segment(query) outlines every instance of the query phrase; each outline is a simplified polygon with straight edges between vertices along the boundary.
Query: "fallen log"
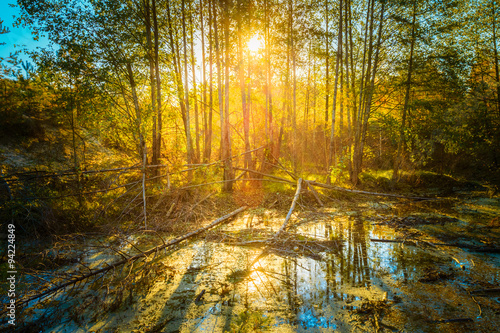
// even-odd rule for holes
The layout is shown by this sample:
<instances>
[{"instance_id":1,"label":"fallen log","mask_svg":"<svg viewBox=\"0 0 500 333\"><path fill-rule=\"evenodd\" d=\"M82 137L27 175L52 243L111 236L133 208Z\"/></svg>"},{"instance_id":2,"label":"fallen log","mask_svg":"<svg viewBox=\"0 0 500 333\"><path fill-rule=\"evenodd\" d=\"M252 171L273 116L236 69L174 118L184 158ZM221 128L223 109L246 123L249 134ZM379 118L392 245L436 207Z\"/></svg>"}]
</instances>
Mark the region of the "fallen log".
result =
<instances>
[{"instance_id":1,"label":"fallen log","mask_svg":"<svg viewBox=\"0 0 500 333\"><path fill-rule=\"evenodd\" d=\"M347 189L342 187L334 186L314 181L306 181L310 184L315 186L333 190L351 193L370 195L380 196L391 197L408 199L415 200L431 200L435 198L419 197L405 196L401 195L385 193L373 192L359 190Z\"/></svg>"},{"instance_id":2,"label":"fallen log","mask_svg":"<svg viewBox=\"0 0 500 333\"><path fill-rule=\"evenodd\" d=\"M186 234L160 246L155 247L129 258L121 260L100 269L78 277L59 285L57 285L41 293L33 296L21 302L16 302L16 306L22 306L28 303L45 297L53 294L69 286L74 285L91 277L111 270L122 265L130 263L138 259L142 258L166 248L172 246L201 233L218 225L245 210L248 207L244 206L228 214L221 217L204 227ZM1 315L5 314L8 311L3 311Z\"/></svg>"}]
</instances>

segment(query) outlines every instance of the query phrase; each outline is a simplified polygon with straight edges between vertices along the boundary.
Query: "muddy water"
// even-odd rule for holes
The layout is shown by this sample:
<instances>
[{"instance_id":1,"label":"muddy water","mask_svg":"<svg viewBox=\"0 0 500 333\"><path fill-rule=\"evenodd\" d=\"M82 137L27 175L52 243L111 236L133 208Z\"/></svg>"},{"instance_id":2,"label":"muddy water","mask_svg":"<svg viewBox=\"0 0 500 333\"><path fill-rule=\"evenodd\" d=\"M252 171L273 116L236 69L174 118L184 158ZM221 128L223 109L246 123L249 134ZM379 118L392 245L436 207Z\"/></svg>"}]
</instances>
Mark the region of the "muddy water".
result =
<instances>
[{"instance_id":1,"label":"muddy water","mask_svg":"<svg viewBox=\"0 0 500 333\"><path fill-rule=\"evenodd\" d=\"M260 331L281 332L490 332L500 331L500 300L498 293L474 294L474 290L498 288L500 279L500 258L498 254L480 253L443 244L498 245L500 208L499 199L472 198L464 200L448 200L418 203L369 201L355 204L339 204L314 212L304 210L293 217L286 242L270 248L252 265L264 247L229 244L220 240L244 234L265 235L277 232L285 217L274 211L248 211L217 231L218 241L208 236L157 256L152 263L149 275L124 287L103 279L100 287L87 288L87 295L79 295L72 306L80 313L61 317L49 332L256 332ZM87 266L98 265L99 260L108 260L110 253L96 250L88 252L81 260ZM111 295L124 294L123 299L113 306L101 296L104 289ZM102 306L82 305L92 292L94 304L102 302ZM132 250L128 242L121 242L122 251ZM152 243L146 238L140 246L147 249Z\"/></svg>"}]
</instances>

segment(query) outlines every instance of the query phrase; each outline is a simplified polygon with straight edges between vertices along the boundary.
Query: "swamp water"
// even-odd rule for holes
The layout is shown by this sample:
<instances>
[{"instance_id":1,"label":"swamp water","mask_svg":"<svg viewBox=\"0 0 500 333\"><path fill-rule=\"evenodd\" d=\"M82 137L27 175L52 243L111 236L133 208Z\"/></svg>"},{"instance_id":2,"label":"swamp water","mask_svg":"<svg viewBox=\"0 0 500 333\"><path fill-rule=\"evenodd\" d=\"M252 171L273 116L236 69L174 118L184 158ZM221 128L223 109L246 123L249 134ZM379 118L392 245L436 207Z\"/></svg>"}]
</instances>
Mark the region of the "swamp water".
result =
<instances>
[{"instance_id":1,"label":"swamp water","mask_svg":"<svg viewBox=\"0 0 500 333\"><path fill-rule=\"evenodd\" d=\"M304 207L297 210L280 242L264 251L266 245L250 241L267 239L276 232L284 221L284 216L275 211L249 210L240 214L232 221L190 242L152 256L146 269L135 271L128 265L107 275L118 274L126 284L105 276L95 282L64 291L24 311L25 321L30 321L43 332L334 332L500 332L500 293L490 291L500 286L500 257L498 253L481 253L470 249L498 247L500 200L477 197L463 200L440 200L416 202L400 201L369 201L358 203L328 203L329 208L312 211ZM80 243L83 252L79 263L60 271L79 273L121 259L112 250L95 248L96 240ZM128 240L114 240L114 251L133 252L133 241L143 250L161 244L161 239L152 235L132 237ZM456 245L470 246L468 251Z\"/></svg>"}]
</instances>

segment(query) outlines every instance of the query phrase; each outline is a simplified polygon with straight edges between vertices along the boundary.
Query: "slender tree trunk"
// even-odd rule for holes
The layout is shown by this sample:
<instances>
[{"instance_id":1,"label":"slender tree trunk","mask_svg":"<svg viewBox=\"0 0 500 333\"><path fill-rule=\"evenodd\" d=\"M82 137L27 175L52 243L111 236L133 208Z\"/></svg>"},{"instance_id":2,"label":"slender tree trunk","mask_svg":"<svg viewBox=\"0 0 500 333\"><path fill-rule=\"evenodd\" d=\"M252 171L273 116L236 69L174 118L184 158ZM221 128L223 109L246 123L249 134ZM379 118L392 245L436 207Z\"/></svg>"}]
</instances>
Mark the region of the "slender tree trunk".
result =
<instances>
[{"instance_id":1,"label":"slender tree trunk","mask_svg":"<svg viewBox=\"0 0 500 333\"><path fill-rule=\"evenodd\" d=\"M78 133L76 133L78 126L77 122L78 120L78 107L75 101L75 92L73 89L73 85L70 80L71 91L70 108L71 116L70 118L72 134L73 163L73 165L75 172L77 187L78 196L77 197L79 205L79 209L83 209L84 201L82 196L82 192L80 168L80 163L78 158L76 137Z\"/></svg>"},{"instance_id":2,"label":"slender tree trunk","mask_svg":"<svg viewBox=\"0 0 500 333\"><path fill-rule=\"evenodd\" d=\"M375 4L374 0L371 3L369 28L368 53L366 71L364 74L363 83L364 81L362 98L360 101L359 109L358 130L358 135L356 139L354 155L355 154L354 172L356 176L356 183L359 179L358 176L362 169L363 150L366 126L369 116L372 91L369 90L370 80L372 74L373 58L373 47L374 49L373 41Z\"/></svg>"},{"instance_id":3,"label":"slender tree trunk","mask_svg":"<svg viewBox=\"0 0 500 333\"><path fill-rule=\"evenodd\" d=\"M340 143L342 143L343 134L344 130L344 104L345 100L344 95L344 72L343 59L343 55L340 60L340 66L339 64L340 70L340 77L339 84L340 96L339 101L340 105L339 110L339 116L338 135Z\"/></svg>"},{"instance_id":4,"label":"slender tree trunk","mask_svg":"<svg viewBox=\"0 0 500 333\"><path fill-rule=\"evenodd\" d=\"M191 6L191 2L189 2L190 17L189 22L190 20L190 32L191 54L192 80L193 88L193 94L192 92L194 108L195 128L195 150L193 154L193 159L194 163L199 163L200 157L200 134L199 123L198 100L196 80L196 71L194 49L194 28L193 15Z\"/></svg>"},{"instance_id":5,"label":"slender tree trunk","mask_svg":"<svg viewBox=\"0 0 500 333\"><path fill-rule=\"evenodd\" d=\"M296 53L294 39L294 30L293 26L294 22L293 18L294 10L293 4L294 6L293 0L290 0L290 37L292 62L293 76L293 95L292 126L293 135L292 149L293 153L292 153L294 173L297 174L297 101L296 97L297 93L297 86L296 63Z\"/></svg>"},{"instance_id":6,"label":"slender tree trunk","mask_svg":"<svg viewBox=\"0 0 500 333\"><path fill-rule=\"evenodd\" d=\"M497 113L499 117L500 115L500 75L499 70L498 51L497 46L496 25L496 12L495 1L492 1L492 17L493 23L492 21L493 35L493 42L494 60L495 72L495 76L497 95Z\"/></svg>"},{"instance_id":7,"label":"slender tree trunk","mask_svg":"<svg viewBox=\"0 0 500 333\"><path fill-rule=\"evenodd\" d=\"M332 112L331 130L330 137L330 145L328 162L327 167L328 176L327 179L327 183L331 183L331 173L330 168L336 164L335 157L335 131L336 113L337 95L339 76L339 66L341 62L342 58L342 44L343 36L342 38L343 26L343 4L342 0L340 0L339 5L339 24L338 43L336 59L335 77L334 90Z\"/></svg>"},{"instance_id":8,"label":"slender tree trunk","mask_svg":"<svg viewBox=\"0 0 500 333\"><path fill-rule=\"evenodd\" d=\"M385 7L385 1L384 1L381 8L380 15L378 34L376 48L375 58L373 62L373 69L371 72L371 77L369 77L370 84L367 90L367 98L365 106L365 115L362 130L362 136L360 148L361 154L361 158L359 162L361 168L362 155L364 147L366 141L366 137L368 124L368 120L370 116L371 112L371 107L374 90L375 80L379 62L379 57L381 46L381 40L382 36L384 19Z\"/></svg>"},{"instance_id":9,"label":"slender tree trunk","mask_svg":"<svg viewBox=\"0 0 500 333\"><path fill-rule=\"evenodd\" d=\"M203 163L208 163L207 152L207 140L206 140L208 129L208 121L206 112L207 100L207 93L206 70L206 63L205 44L205 40L204 17L203 12L204 8L203 4L203 0L200 0L199 4L200 14L201 43L202 55L202 83L203 81L202 87L203 101L202 105L203 125L204 140L203 141L204 146L203 149L203 160L202 158Z\"/></svg>"},{"instance_id":10,"label":"slender tree trunk","mask_svg":"<svg viewBox=\"0 0 500 333\"><path fill-rule=\"evenodd\" d=\"M308 151L309 135L309 127L308 129L309 121L310 102L311 74L311 62L312 46L312 42L309 42L308 60L307 71L307 83L305 101L304 125L304 131L303 140L304 140L302 148L302 165L306 164L305 163L306 153Z\"/></svg>"},{"instance_id":11,"label":"slender tree trunk","mask_svg":"<svg viewBox=\"0 0 500 333\"><path fill-rule=\"evenodd\" d=\"M329 60L330 56L329 49L330 48L329 41L329 0L325 0L325 19L326 23L325 38L325 54L326 52L325 59L325 119L324 130L325 142L326 144L328 130L329 116L329 93L330 89L329 82L330 77L329 72Z\"/></svg>"},{"instance_id":12,"label":"slender tree trunk","mask_svg":"<svg viewBox=\"0 0 500 333\"><path fill-rule=\"evenodd\" d=\"M213 28L215 46L217 74L217 82L218 100L220 123L221 139L220 150L221 160L222 158L222 154L224 133L224 111L223 94L222 90L223 86L222 81L221 56L220 51L218 26L217 21L217 15L216 2L213 5L213 24L214 30Z\"/></svg>"},{"instance_id":13,"label":"slender tree trunk","mask_svg":"<svg viewBox=\"0 0 500 333\"><path fill-rule=\"evenodd\" d=\"M151 163L154 165L158 164L156 144L157 144L156 137L157 139L156 104L156 96L157 90L156 90L155 67L155 63L153 47L152 42L152 34L151 15L150 0L144 0L145 18L145 23L147 46L147 54L149 65L150 92L151 95L150 98L151 107L153 115L152 142L152 159Z\"/></svg>"},{"instance_id":14,"label":"slender tree trunk","mask_svg":"<svg viewBox=\"0 0 500 333\"><path fill-rule=\"evenodd\" d=\"M330 39L329 41L330 33L329 29L330 15L329 0L325 0L325 13L326 25L325 38L326 36L325 45L325 51L326 55L325 62L325 110L324 131L323 135L324 139L324 158L326 170L324 171L328 172L328 146L329 139L328 134L329 115L330 93Z\"/></svg>"},{"instance_id":15,"label":"slender tree trunk","mask_svg":"<svg viewBox=\"0 0 500 333\"><path fill-rule=\"evenodd\" d=\"M280 135L283 135L282 140L289 144L290 138L289 140L290 135L284 131L283 126L290 127L292 122L291 97L291 91L290 87L291 85L290 81L291 77L291 71L290 67L291 57L291 41L292 37L291 32L292 28L291 27L292 20L291 15L291 1L293 0L288 0L288 9L287 32L287 48L286 61L285 84L285 98L283 102L284 106L283 110L286 110L286 125L282 122L280 131ZM290 155L294 153L289 151ZM294 162L293 161L293 157L289 158ZM285 117L285 114L282 116Z\"/></svg>"},{"instance_id":16,"label":"slender tree trunk","mask_svg":"<svg viewBox=\"0 0 500 333\"><path fill-rule=\"evenodd\" d=\"M191 142L190 137L189 123L188 116L185 103L183 82L182 77L180 61L179 53L178 48L176 41L173 36L174 32L172 25L172 21L169 1L166 2L167 13L168 29L170 46L171 52L173 59L172 59L174 70L174 80L176 84L176 88L178 100L180 105L181 112L186 138L186 143ZM188 159L189 157L189 150L188 152ZM191 145L187 145L188 148Z\"/></svg>"},{"instance_id":17,"label":"slender tree trunk","mask_svg":"<svg viewBox=\"0 0 500 333\"><path fill-rule=\"evenodd\" d=\"M230 61L229 54L229 50L230 46L229 41L229 26L230 22L229 13L229 0L225 0L224 7L224 29L225 73L225 108L224 131L223 149L224 159L224 180L226 180L224 187L225 191L230 192L232 191L233 181L229 181L233 178L233 173L231 155L231 140L230 133L229 110L229 65Z\"/></svg>"},{"instance_id":18,"label":"slender tree trunk","mask_svg":"<svg viewBox=\"0 0 500 333\"><path fill-rule=\"evenodd\" d=\"M266 141L268 145L268 150L269 154L266 158L266 160L271 161L273 160L273 156L279 158L277 152L276 141L274 137L275 135L273 117L272 80L271 51L270 19L269 14L270 9L269 6L269 0L265 0L264 6L265 14L265 52L266 74L266 120L268 132L267 133ZM270 163L266 165L270 168Z\"/></svg>"},{"instance_id":19,"label":"slender tree trunk","mask_svg":"<svg viewBox=\"0 0 500 333\"><path fill-rule=\"evenodd\" d=\"M415 31L416 9L416 0L414 0L413 5L412 24L412 28L410 46L410 54L408 62L408 71L407 75L405 97L404 104L402 112L401 121L399 132L399 139L397 152L394 166L393 175L393 179L399 179L400 176L399 173L404 154L405 147L405 134L404 134L410 94L412 73L413 67L413 61L415 38Z\"/></svg>"},{"instance_id":20,"label":"slender tree trunk","mask_svg":"<svg viewBox=\"0 0 500 333\"><path fill-rule=\"evenodd\" d=\"M157 18L156 5L156 0L152 0L152 9L154 29L154 49L155 71L156 87L157 91L156 96L157 126L156 149L156 164L160 162L157 161L161 158L161 150L162 128L162 104L161 85L161 81L159 65L159 34ZM156 175L159 172L155 172Z\"/></svg>"},{"instance_id":21,"label":"slender tree trunk","mask_svg":"<svg viewBox=\"0 0 500 333\"><path fill-rule=\"evenodd\" d=\"M185 81L184 85L185 93L186 117L186 135L187 157L187 163L192 165L193 157L193 153L190 129L190 112L189 93L188 64L187 53L188 55L187 44L187 39L186 26L187 25L183 24L183 39L184 61L184 71ZM185 11L185 0L182 0L181 5L182 3L182 18L183 22L186 22ZM191 178L190 174L187 178Z\"/></svg>"},{"instance_id":22,"label":"slender tree trunk","mask_svg":"<svg viewBox=\"0 0 500 333\"><path fill-rule=\"evenodd\" d=\"M316 145L316 120L317 98L317 87L316 66L316 61L317 57L314 57L313 62L313 80L314 84L313 91L313 113L312 134L312 145ZM313 153L314 151L312 148L310 151L310 157L312 161L317 162L316 157Z\"/></svg>"},{"instance_id":23,"label":"slender tree trunk","mask_svg":"<svg viewBox=\"0 0 500 333\"><path fill-rule=\"evenodd\" d=\"M354 139L354 146L352 166L353 170L351 174L351 182L356 186L359 180L358 176L361 171L362 156L361 143L362 131L365 107L363 107L366 96L366 88L369 75L371 68L371 61L373 42L373 34L374 4L374 0L368 0L367 13L365 25L365 33L363 51L363 59L360 88L359 105L357 112L356 123L356 131Z\"/></svg>"},{"instance_id":24,"label":"slender tree trunk","mask_svg":"<svg viewBox=\"0 0 500 333\"><path fill-rule=\"evenodd\" d=\"M128 80L131 88L133 101L134 105L136 120L135 118L136 125L139 135L139 148L138 146L139 157L142 159L145 154L145 143L143 135L142 126L141 111L139 105L137 94L136 85L133 74L132 65L129 63L127 63Z\"/></svg>"},{"instance_id":25,"label":"slender tree trunk","mask_svg":"<svg viewBox=\"0 0 500 333\"><path fill-rule=\"evenodd\" d=\"M209 8L209 23L208 21L209 27L209 102L208 127L205 140L205 158L206 162L210 161L211 157L212 141L212 135L213 113L213 27L212 29L213 18L215 15L215 11L214 7L213 0L208 0Z\"/></svg>"},{"instance_id":26,"label":"slender tree trunk","mask_svg":"<svg viewBox=\"0 0 500 333\"><path fill-rule=\"evenodd\" d=\"M354 46L352 30L352 15L351 0L347 0L348 27L346 27L347 31L349 35L349 44L345 47L349 46L348 56L349 61L350 71L350 84L351 82L350 91L352 92L352 96L351 101L352 109L349 115L352 115L352 119L350 119L349 137L348 144L348 168L349 176L352 183L353 179L353 144L355 140L355 136L357 119L357 105L356 82L356 72L354 66L354 51L353 53Z\"/></svg>"},{"instance_id":27,"label":"slender tree trunk","mask_svg":"<svg viewBox=\"0 0 500 333\"><path fill-rule=\"evenodd\" d=\"M243 57L242 34L242 27L241 17L243 14L243 5L240 0L238 3L239 9L238 7L239 14L237 15L238 51L238 73L240 84L240 89L242 104L243 121L244 131L244 137L245 151L250 151L249 134L249 114L247 106L245 84L244 61ZM251 153L247 153L244 157L244 168L248 169L251 164Z\"/></svg>"},{"instance_id":28,"label":"slender tree trunk","mask_svg":"<svg viewBox=\"0 0 500 333\"><path fill-rule=\"evenodd\" d=\"M348 141L350 140L351 132L351 116L350 103L351 99L350 92L350 83L349 60L349 29L348 12L349 0L345 0L345 11L344 16L345 30L345 40L344 44L345 48L345 79L346 101L346 106L347 128L347 133Z\"/></svg>"}]
</instances>

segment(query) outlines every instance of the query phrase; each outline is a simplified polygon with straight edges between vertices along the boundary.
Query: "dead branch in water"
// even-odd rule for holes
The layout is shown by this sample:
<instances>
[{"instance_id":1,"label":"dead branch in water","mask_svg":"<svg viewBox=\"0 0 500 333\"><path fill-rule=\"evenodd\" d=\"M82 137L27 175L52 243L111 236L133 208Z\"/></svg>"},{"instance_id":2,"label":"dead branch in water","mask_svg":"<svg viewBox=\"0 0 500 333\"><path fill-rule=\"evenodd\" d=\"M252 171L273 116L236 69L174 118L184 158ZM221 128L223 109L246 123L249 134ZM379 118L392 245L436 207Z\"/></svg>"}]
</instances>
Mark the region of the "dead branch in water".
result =
<instances>
[{"instance_id":1,"label":"dead branch in water","mask_svg":"<svg viewBox=\"0 0 500 333\"><path fill-rule=\"evenodd\" d=\"M155 247L129 258L118 261L98 270L93 271L89 273L73 279L69 281L51 288L39 294L32 296L25 300L16 303L17 306L20 307L30 302L35 301L56 293L59 291L64 289L69 286L74 285L89 278L100 274L105 273L122 265L125 265L130 263L166 248L172 246L201 233L218 225L245 210L248 207L244 206L226 215L221 217L204 227L186 234L160 246ZM8 311L3 311L1 315L5 314Z\"/></svg>"},{"instance_id":2,"label":"dead branch in water","mask_svg":"<svg viewBox=\"0 0 500 333\"><path fill-rule=\"evenodd\" d=\"M295 194L290 208L284 222L278 231L274 235L274 236L267 241L268 246L255 258L250 266L251 267L262 257L268 252L271 244L275 242L279 237L286 229L288 223L290 219L297 202L298 198L299 198L302 186L302 178L299 178L297 182L297 189Z\"/></svg>"},{"instance_id":3,"label":"dead branch in water","mask_svg":"<svg viewBox=\"0 0 500 333\"><path fill-rule=\"evenodd\" d=\"M279 230L273 237L273 239L275 239L279 237L281 233L285 230L290 219L294 209L296 205L296 203L300 195L302 183L302 178L298 178L300 179L297 182L297 189L292 202L291 206L283 224Z\"/></svg>"}]
</instances>

